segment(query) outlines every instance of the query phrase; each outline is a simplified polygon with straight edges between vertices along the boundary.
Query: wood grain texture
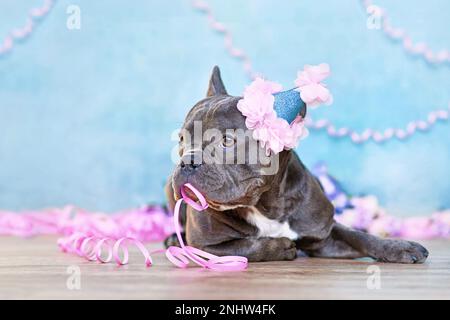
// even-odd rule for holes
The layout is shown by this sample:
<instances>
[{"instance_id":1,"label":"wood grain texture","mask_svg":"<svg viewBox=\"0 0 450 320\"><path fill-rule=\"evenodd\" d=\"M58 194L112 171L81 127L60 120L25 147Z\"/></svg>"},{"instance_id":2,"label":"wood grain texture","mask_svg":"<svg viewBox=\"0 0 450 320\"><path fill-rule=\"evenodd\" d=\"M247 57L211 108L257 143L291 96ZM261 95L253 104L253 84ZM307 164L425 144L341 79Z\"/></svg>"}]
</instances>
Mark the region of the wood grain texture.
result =
<instances>
[{"instance_id":1,"label":"wood grain texture","mask_svg":"<svg viewBox=\"0 0 450 320\"><path fill-rule=\"evenodd\" d=\"M369 260L342 260L302 258L289 262L251 263L247 271L242 272L222 273L205 270L194 267L183 270L173 267L166 259L164 255L153 255L154 266L148 268L144 266L143 258L132 251L129 265L119 267L114 264L102 264L86 261L76 256L60 252L57 247L55 237L39 237L31 239L24 239L12 237L0 237L0 299L415 299L450 299L450 241L429 241L424 243L431 253L429 259L424 265L408 265L375 263ZM66 269L73 264L79 266L81 271L81 290L67 290L66 282L69 276ZM367 289L367 268L371 265L377 265L381 272L381 289ZM151 245L153 249L159 245Z\"/></svg>"}]
</instances>

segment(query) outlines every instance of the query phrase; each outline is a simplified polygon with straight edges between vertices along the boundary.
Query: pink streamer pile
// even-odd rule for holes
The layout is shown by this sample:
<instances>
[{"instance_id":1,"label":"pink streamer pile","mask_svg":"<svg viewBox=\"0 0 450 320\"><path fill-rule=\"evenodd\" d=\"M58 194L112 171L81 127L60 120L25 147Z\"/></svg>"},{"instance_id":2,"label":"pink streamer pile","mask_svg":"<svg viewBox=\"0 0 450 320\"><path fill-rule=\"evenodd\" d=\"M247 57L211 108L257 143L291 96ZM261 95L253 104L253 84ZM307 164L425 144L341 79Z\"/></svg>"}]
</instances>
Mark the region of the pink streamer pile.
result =
<instances>
[{"instance_id":1,"label":"pink streamer pile","mask_svg":"<svg viewBox=\"0 0 450 320\"><path fill-rule=\"evenodd\" d=\"M436 212L428 216L406 217L396 217L388 214L384 208L380 206L376 197L372 196L367 196L363 197L352 197L350 201L353 207L344 209L342 213L335 215L335 220L347 226L368 232L368 233L384 237L389 237L411 239L436 239L441 238L446 239L450 238L450 210Z\"/></svg>"},{"instance_id":2,"label":"pink streamer pile","mask_svg":"<svg viewBox=\"0 0 450 320\"><path fill-rule=\"evenodd\" d=\"M160 241L175 231L171 222L172 219L163 208L156 206L145 207L138 209L124 211L110 215L102 213L89 212L73 206L67 206L60 209L49 209L42 211L35 211L23 212L19 214L9 211L0 211L0 235L11 235L25 237L30 237L38 235L53 235L72 236L75 234L82 234L88 237L105 237L117 239L123 237L132 237L144 242L155 241Z\"/></svg>"},{"instance_id":3,"label":"pink streamer pile","mask_svg":"<svg viewBox=\"0 0 450 320\"><path fill-rule=\"evenodd\" d=\"M181 190L182 198L177 201L173 217L168 216L165 210L159 207L150 207L137 210L123 212L113 215L90 213L72 206L68 206L62 209L53 209L43 212L30 212L21 214L5 211L0 211L0 235L12 235L26 237L45 234L58 234L63 236L56 241L62 252L73 253L92 261L107 263L114 260L120 265L128 264L129 259L129 246L135 246L144 257L145 264L150 267L153 263L151 256L153 254L165 252L167 258L176 266L180 268L187 268L190 261L204 268L219 271L238 271L246 269L248 264L247 258L239 256L227 256L219 257L193 247L185 245L181 235L181 227L179 223L179 213L182 202L184 201L198 211L204 211L208 206L206 200L201 193L190 184L186 184ZM163 240L175 231L181 247L172 246L165 250L161 249L149 252L143 242ZM199 203L191 199L185 192L185 188L190 189L198 199Z\"/></svg>"}]
</instances>

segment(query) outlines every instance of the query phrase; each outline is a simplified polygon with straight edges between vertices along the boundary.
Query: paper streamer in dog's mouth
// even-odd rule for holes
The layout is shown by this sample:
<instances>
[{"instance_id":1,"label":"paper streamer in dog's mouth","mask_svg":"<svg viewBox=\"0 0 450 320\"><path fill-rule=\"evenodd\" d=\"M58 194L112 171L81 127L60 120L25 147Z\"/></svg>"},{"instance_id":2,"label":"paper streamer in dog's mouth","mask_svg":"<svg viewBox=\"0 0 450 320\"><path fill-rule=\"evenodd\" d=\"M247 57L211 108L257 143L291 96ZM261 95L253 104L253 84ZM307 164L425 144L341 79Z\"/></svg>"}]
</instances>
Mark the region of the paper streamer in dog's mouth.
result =
<instances>
[{"instance_id":1,"label":"paper streamer in dog's mouth","mask_svg":"<svg viewBox=\"0 0 450 320\"><path fill-rule=\"evenodd\" d=\"M190 262L192 262L204 268L219 271L240 271L246 269L248 265L248 261L246 257L238 256L217 256L185 244L181 235L181 227L179 221L180 208L183 201L197 211L202 211L207 209L208 205L204 196L194 187L188 183L181 187L181 191L182 198L177 201L175 206L173 220L176 235L181 247L171 246L167 250L162 249L149 252L143 243L136 238L128 237L123 237L117 240L112 238L106 237L101 238L93 236L88 236L80 234L75 234L58 240L58 244L63 251L77 254L89 260L104 263L110 262L114 259L119 265L127 264L129 260L129 246L135 246L142 253L146 265L150 267L153 263L151 256L153 254L165 252L167 258L176 266L180 268L187 268ZM188 196L187 190L193 193L198 201L196 201Z\"/></svg>"}]
</instances>

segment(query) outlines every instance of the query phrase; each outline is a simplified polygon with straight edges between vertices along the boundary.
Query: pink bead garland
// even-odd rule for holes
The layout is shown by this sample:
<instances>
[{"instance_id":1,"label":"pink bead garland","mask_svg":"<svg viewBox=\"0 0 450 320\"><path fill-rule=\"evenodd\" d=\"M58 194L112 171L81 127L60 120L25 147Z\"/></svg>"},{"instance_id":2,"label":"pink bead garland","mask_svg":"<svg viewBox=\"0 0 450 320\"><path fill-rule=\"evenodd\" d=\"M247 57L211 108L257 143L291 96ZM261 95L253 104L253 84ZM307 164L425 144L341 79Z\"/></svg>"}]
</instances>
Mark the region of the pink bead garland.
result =
<instances>
[{"instance_id":1,"label":"pink bead garland","mask_svg":"<svg viewBox=\"0 0 450 320\"><path fill-rule=\"evenodd\" d=\"M427 131L434 127L437 121L449 121L450 103L448 107L443 109L438 109L430 112L425 120L419 120L410 122L405 128L388 128L383 131L379 131L369 128L360 133L345 127L337 128L330 120L324 119L314 121L309 115L306 119L306 126L313 130L320 130L325 131L331 138L347 138L354 143L361 144L370 141L377 143L382 143L392 139L404 140L409 138L414 134L421 131ZM224 41L226 49L230 56L238 60L242 61L244 70L251 80L261 76L252 70L252 61L243 49L235 47L232 33L229 30L224 24L216 19L210 6L206 1L200 0L193 0L192 6L206 15L209 22L209 27L220 33L224 36ZM445 60L447 56L442 52L436 55L430 52L429 49L424 49L422 44L419 49L414 49L418 52L425 52L430 59L430 63L432 61L431 57L439 56ZM386 19L383 30L386 29L394 35L399 37L400 33L397 29L393 29ZM370 1L362 0L365 5L370 6Z\"/></svg>"},{"instance_id":2,"label":"pink bead garland","mask_svg":"<svg viewBox=\"0 0 450 320\"><path fill-rule=\"evenodd\" d=\"M3 40L0 44L0 57L8 53L13 49L15 40L21 40L29 37L35 28L38 20L40 20L48 14L53 6L55 0L45 0L42 6L37 8L32 8L29 13L28 17L25 24L21 27L11 30L7 36Z\"/></svg>"},{"instance_id":3,"label":"pink bead garland","mask_svg":"<svg viewBox=\"0 0 450 320\"><path fill-rule=\"evenodd\" d=\"M388 128L383 131L378 131L371 129L365 129L362 133L358 133L346 127L336 128L330 121L325 119L314 121L310 118L306 117L306 126L311 129L321 130L325 130L329 136L338 138L345 137L349 138L354 143L359 144L371 140L377 143L381 143L394 138L400 140L404 140L410 137L415 133L419 131L428 131L438 121L446 121L449 119L450 107L450 103L448 108L430 112L425 120L419 120L410 122L404 129Z\"/></svg>"},{"instance_id":4,"label":"pink bead garland","mask_svg":"<svg viewBox=\"0 0 450 320\"><path fill-rule=\"evenodd\" d=\"M232 57L242 62L243 68L246 73L250 79L254 80L259 75L253 71L252 64L250 59L246 53L242 49L238 48L234 45L233 35L224 24L220 22L216 19L210 6L208 3L202 0L193 0L191 3L194 8L207 15L208 22L210 27L217 32L223 35L224 39L224 44L227 51Z\"/></svg>"},{"instance_id":5,"label":"pink bead garland","mask_svg":"<svg viewBox=\"0 0 450 320\"><path fill-rule=\"evenodd\" d=\"M310 117L307 118L306 124L310 129L323 130L331 137L336 138L342 138L347 137L353 142L359 144L366 142L370 140L376 143L381 143L391 139L405 140L410 137L415 133L421 131L427 131L434 126L437 120L448 121L450 105L449 108L430 112L426 120L420 120L409 123L406 128L389 128L381 132L369 128L360 133L345 127L337 129L330 121L326 119L315 121ZM223 35L226 51L234 58L242 61L244 70L248 76L253 79L259 75L253 71L251 61L248 55L241 49L234 46L234 42L232 34L225 25L216 19L211 8L208 3L202 0L194 0L192 3L193 7L206 14L211 28ZM390 37L394 39L400 39L403 43L405 50L414 54L419 54L430 63L439 63L450 62L450 52L445 50L435 53L429 49L427 45L423 43L413 44L411 39L404 30L398 28L394 28L389 22L386 11L380 8L378 12L383 21L383 26L382 30ZM23 27L14 29L5 37L0 47L0 57L11 51L13 47L15 39L23 39L29 36L34 29L37 19L41 19L48 14L56 0L45 0L41 7L31 9L27 21ZM372 0L361 0L366 9L372 5Z\"/></svg>"},{"instance_id":6,"label":"pink bead garland","mask_svg":"<svg viewBox=\"0 0 450 320\"><path fill-rule=\"evenodd\" d=\"M393 40L401 42L405 51L410 54L419 56L429 63L437 65L442 64L446 64L450 66L450 51L446 49L443 49L438 52L431 50L427 44L422 42L420 43L414 43L412 39L405 30L392 26L387 13L384 9L374 5L371 0L361 0L363 6L365 7L366 11L373 9L376 11L377 18L382 21L381 29L384 33L386 35Z\"/></svg>"}]
</instances>

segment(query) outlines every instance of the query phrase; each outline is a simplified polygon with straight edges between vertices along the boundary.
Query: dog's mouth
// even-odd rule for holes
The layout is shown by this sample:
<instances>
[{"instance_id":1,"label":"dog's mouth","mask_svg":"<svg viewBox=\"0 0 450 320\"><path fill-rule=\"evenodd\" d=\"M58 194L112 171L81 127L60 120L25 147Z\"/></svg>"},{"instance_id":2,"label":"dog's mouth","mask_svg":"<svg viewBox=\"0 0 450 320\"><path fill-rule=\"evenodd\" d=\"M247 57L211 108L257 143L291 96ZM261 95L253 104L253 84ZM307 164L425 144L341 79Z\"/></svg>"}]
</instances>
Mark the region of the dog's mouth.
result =
<instances>
[{"instance_id":1,"label":"dog's mouth","mask_svg":"<svg viewBox=\"0 0 450 320\"><path fill-rule=\"evenodd\" d=\"M209 201L207 200L209 207L217 211L222 211L230 209L230 207L234 207L235 206L230 206L219 203L213 201Z\"/></svg>"},{"instance_id":2,"label":"dog's mouth","mask_svg":"<svg viewBox=\"0 0 450 320\"><path fill-rule=\"evenodd\" d=\"M238 197L228 199L228 197L221 194L224 185L220 185L219 187L215 186L216 188L205 187L205 185L194 180L192 176L186 177L181 176L175 176L173 184L173 193L175 201L178 201L183 198L183 194L191 200L197 203L206 202L210 208L216 211L225 211L245 206L254 202L251 196L254 193L249 193L247 189L246 192ZM199 196L184 184L191 184L200 194Z\"/></svg>"},{"instance_id":3,"label":"dog's mouth","mask_svg":"<svg viewBox=\"0 0 450 320\"><path fill-rule=\"evenodd\" d=\"M186 196L190 198L192 200L198 202L199 200L199 199L194 192L189 189L190 188L182 187L184 192Z\"/></svg>"},{"instance_id":4,"label":"dog's mouth","mask_svg":"<svg viewBox=\"0 0 450 320\"><path fill-rule=\"evenodd\" d=\"M200 200L194 192L190 189L184 186L180 187L180 190L175 191L174 193L174 197L176 201L177 201L182 198L183 198L181 191L181 187L183 190L183 194L184 192L185 196L196 202L199 202ZM199 191L200 192L202 196L206 198L203 192Z\"/></svg>"},{"instance_id":5,"label":"dog's mouth","mask_svg":"<svg viewBox=\"0 0 450 320\"><path fill-rule=\"evenodd\" d=\"M223 204L209 199L206 197L204 193L202 193L202 194L206 201L209 207L215 210L219 211L223 211L223 207L228 207L228 205ZM185 195L192 200L198 203L200 202L200 200L195 193L188 188L184 187L182 187ZM182 197L181 191L173 193L176 201L183 198Z\"/></svg>"}]
</instances>

